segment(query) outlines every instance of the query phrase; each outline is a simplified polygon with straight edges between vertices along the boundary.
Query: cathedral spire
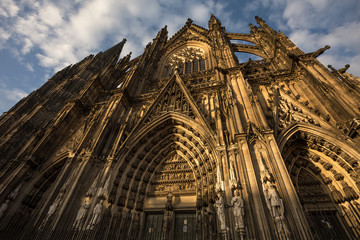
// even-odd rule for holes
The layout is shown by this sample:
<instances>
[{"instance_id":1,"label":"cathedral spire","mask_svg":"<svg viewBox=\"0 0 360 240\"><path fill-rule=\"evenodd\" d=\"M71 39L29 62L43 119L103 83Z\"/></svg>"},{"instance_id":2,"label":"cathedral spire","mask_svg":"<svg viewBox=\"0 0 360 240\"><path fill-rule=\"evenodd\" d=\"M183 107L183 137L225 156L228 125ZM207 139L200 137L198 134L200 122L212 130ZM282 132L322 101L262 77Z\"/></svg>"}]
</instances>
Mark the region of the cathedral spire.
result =
<instances>
[{"instance_id":1,"label":"cathedral spire","mask_svg":"<svg viewBox=\"0 0 360 240\"><path fill-rule=\"evenodd\" d=\"M116 61L119 57L121 52L126 41L125 37L122 41L110 48L103 53L103 57L107 60L113 59L116 58Z\"/></svg>"}]
</instances>

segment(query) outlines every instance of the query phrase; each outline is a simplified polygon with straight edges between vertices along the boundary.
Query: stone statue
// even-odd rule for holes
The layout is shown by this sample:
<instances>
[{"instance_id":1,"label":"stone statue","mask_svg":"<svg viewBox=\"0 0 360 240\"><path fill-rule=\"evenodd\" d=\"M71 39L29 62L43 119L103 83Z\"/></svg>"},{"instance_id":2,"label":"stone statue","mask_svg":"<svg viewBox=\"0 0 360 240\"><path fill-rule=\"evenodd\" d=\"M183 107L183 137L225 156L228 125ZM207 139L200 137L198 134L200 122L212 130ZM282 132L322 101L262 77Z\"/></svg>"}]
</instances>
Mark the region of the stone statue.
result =
<instances>
[{"instance_id":1,"label":"stone statue","mask_svg":"<svg viewBox=\"0 0 360 240\"><path fill-rule=\"evenodd\" d=\"M236 231L241 231L239 230L244 229L244 213L245 215L244 208L244 201L240 195L240 190L238 189L234 191L235 195L232 199L231 204L233 208L233 210L235 221L235 227Z\"/></svg>"},{"instance_id":2,"label":"stone statue","mask_svg":"<svg viewBox=\"0 0 360 240\"><path fill-rule=\"evenodd\" d=\"M7 210L9 201L8 198L0 207L0 219L6 210Z\"/></svg>"},{"instance_id":3,"label":"stone statue","mask_svg":"<svg viewBox=\"0 0 360 240\"><path fill-rule=\"evenodd\" d=\"M100 200L100 202L96 204L96 205L93 211L93 215L91 219L87 228L88 229L92 230L96 224L98 224L100 220L103 209L103 200Z\"/></svg>"},{"instance_id":4,"label":"stone statue","mask_svg":"<svg viewBox=\"0 0 360 240\"><path fill-rule=\"evenodd\" d=\"M88 209L90 206L89 202L89 198L85 198L85 199L79 210L78 210L76 218L74 223L73 226L76 229L80 229L82 220L83 220L86 214Z\"/></svg>"},{"instance_id":5,"label":"stone statue","mask_svg":"<svg viewBox=\"0 0 360 240\"><path fill-rule=\"evenodd\" d=\"M281 239L290 239L290 235L291 235L284 217L284 209L283 202L279 195L277 190L276 189L274 183L273 185L270 181L266 181L266 186L262 180L262 182L265 199L268 207L273 218L274 218L274 222L277 229L278 238Z\"/></svg>"},{"instance_id":6,"label":"stone statue","mask_svg":"<svg viewBox=\"0 0 360 240\"><path fill-rule=\"evenodd\" d=\"M274 185L267 181L266 186L264 189L264 194L266 199L267 205L270 211L272 216L275 218L284 216L284 209L282 200L279 195Z\"/></svg>"},{"instance_id":7,"label":"stone statue","mask_svg":"<svg viewBox=\"0 0 360 240\"><path fill-rule=\"evenodd\" d=\"M41 225L40 228L44 226L50 219L53 214L54 214L62 200L64 193L63 191L60 191L59 195L57 197L51 206L50 206L45 219L44 220Z\"/></svg>"},{"instance_id":8,"label":"stone statue","mask_svg":"<svg viewBox=\"0 0 360 240\"><path fill-rule=\"evenodd\" d=\"M220 223L220 227L222 231L226 231L225 213L225 208L224 204L225 204L223 196L223 192L221 191L220 190L217 194L217 198L215 202L216 209L218 217L218 219Z\"/></svg>"},{"instance_id":9,"label":"stone statue","mask_svg":"<svg viewBox=\"0 0 360 240\"><path fill-rule=\"evenodd\" d=\"M8 199L13 200L15 199L18 194L20 189L22 185L23 184L19 184L16 189L12 191L8 197Z\"/></svg>"},{"instance_id":10,"label":"stone statue","mask_svg":"<svg viewBox=\"0 0 360 240\"><path fill-rule=\"evenodd\" d=\"M167 210L172 210L173 193L171 192L169 192L167 196L167 200L166 207Z\"/></svg>"}]
</instances>

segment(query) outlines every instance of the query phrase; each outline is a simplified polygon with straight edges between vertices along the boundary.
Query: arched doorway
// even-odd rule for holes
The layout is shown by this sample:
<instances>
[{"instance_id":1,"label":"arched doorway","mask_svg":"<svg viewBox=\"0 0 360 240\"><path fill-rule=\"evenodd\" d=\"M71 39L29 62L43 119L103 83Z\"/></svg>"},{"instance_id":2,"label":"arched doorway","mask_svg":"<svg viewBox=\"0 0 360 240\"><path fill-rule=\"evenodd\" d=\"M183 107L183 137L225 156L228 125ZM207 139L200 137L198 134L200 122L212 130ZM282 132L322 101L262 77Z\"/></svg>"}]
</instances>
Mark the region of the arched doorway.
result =
<instances>
[{"instance_id":1,"label":"arched doorway","mask_svg":"<svg viewBox=\"0 0 360 240\"><path fill-rule=\"evenodd\" d=\"M282 146L282 154L300 201L306 214L307 219L315 237L318 239L351 239L360 237L360 212L358 207L359 203L358 201L359 197L356 181L358 179L357 168L358 164L356 160L349 155L345 150L337 147L335 141L331 142L325 137L321 137L313 132L295 131Z\"/></svg>"},{"instance_id":2,"label":"arched doorway","mask_svg":"<svg viewBox=\"0 0 360 240\"><path fill-rule=\"evenodd\" d=\"M121 223L116 223L121 226L120 237L127 238L135 238L140 236L144 239L163 239L177 239L182 236L185 240L215 234L215 212L212 208L214 200L214 185L216 181L216 156L213 154L215 147L209 133L193 120L179 114L172 113L162 116L150 123L138 132L130 135L127 144L123 145L124 153L118 157L124 159L118 167L116 181L122 184L115 185L110 196L116 196L112 201L118 205L122 216Z\"/></svg>"}]
</instances>

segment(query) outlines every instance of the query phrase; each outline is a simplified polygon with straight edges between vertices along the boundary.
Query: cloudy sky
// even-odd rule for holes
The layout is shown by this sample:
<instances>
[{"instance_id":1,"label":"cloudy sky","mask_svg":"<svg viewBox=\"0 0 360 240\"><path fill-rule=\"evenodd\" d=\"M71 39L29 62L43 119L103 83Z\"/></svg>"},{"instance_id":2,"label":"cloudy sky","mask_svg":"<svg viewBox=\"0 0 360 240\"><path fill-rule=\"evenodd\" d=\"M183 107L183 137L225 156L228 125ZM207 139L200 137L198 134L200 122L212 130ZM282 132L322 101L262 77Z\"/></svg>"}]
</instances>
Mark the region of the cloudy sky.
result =
<instances>
[{"instance_id":1,"label":"cloudy sky","mask_svg":"<svg viewBox=\"0 0 360 240\"><path fill-rule=\"evenodd\" d=\"M0 114L9 109L19 100L38 88L57 71L70 64L75 63L87 56L105 50L125 38L127 42L123 51L123 56L131 51L134 57L141 54L146 44L152 40L163 26L167 24L170 37L185 24L187 18L191 18L195 23L206 28L211 13L218 17L229 32L249 33L248 23L256 23L254 17L257 15L261 17L272 27L283 32L305 52L312 52L326 45L332 46L319 59L326 65L330 64L338 68L343 67L348 62L351 66L348 72L360 76L360 0L213 0L104 0L0 0Z\"/></svg>"}]
</instances>

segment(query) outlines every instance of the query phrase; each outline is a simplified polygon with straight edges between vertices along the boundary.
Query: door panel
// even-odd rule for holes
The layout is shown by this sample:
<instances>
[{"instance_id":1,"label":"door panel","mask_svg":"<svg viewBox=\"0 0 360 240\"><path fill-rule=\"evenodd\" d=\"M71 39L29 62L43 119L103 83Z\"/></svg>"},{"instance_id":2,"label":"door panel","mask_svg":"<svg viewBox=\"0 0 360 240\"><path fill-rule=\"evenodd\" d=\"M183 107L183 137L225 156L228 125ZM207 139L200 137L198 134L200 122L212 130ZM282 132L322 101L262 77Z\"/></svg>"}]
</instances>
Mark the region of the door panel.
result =
<instances>
[{"instance_id":1,"label":"door panel","mask_svg":"<svg viewBox=\"0 0 360 240\"><path fill-rule=\"evenodd\" d=\"M148 213L146 216L145 228L144 229L143 238L141 239L148 240L154 240L161 239L162 232L163 214L161 213Z\"/></svg>"},{"instance_id":2,"label":"door panel","mask_svg":"<svg viewBox=\"0 0 360 240\"><path fill-rule=\"evenodd\" d=\"M176 213L175 218L175 225L174 232L175 230L174 239L177 240L191 240L196 238L196 223L195 221L196 217L196 213L194 212L190 212L188 213Z\"/></svg>"}]
</instances>

